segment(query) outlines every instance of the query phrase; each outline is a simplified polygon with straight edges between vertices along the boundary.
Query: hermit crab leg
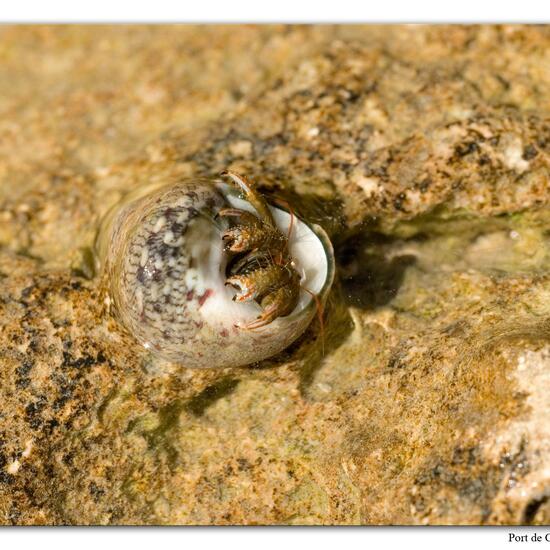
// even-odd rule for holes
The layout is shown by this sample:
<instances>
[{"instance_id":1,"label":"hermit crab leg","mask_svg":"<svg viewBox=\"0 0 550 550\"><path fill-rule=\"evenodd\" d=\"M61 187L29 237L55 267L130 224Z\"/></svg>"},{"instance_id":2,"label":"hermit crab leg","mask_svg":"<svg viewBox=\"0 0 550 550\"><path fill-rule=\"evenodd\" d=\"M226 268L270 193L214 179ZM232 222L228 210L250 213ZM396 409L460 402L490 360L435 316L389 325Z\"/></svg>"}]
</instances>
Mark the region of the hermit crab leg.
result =
<instances>
[{"instance_id":1,"label":"hermit crab leg","mask_svg":"<svg viewBox=\"0 0 550 550\"><path fill-rule=\"evenodd\" d=\"M218 212L217 216L228 217L239 217L243 223L239 225L242 226L247 227L251 230L259 231L262 227L262 222L252 213L244 210L232 208L225 208Z\"/></svg>"},{"instance_id":2,"label":"hermit crab leg","mask_svg":"<svg viewBox=\"0 0 550 550\"><path fill-rule=\"evenodd\" d=\"M258 219L255 215L248 211L236 208L222 208L217 214L217 216L237 217L241 217L245 223L253 223L259 226Z\"/></svg>"},{"instance_id":3,"label":"hermit crab leg","mask_svg":"<svg viewBox=\"0 0 550 550\"><path fill-rule=\"evenodd\" d=\"M271 291L262 301L262 307L264 308L260 316L255 320L239 328L246 330L251 330L260 328L270 323L279 317L283 317L290 314L296 306L297 301L299 297L299 287L292 289L288 287L284 287Z\"/></svg>"},{"instance_id":4,"label":"hermit crab leg","mask_svg":"<svg viewBox=\"0 0 550 550\"><path fill-rule=\"evenodd\" d=\"M269 307L265 308L260 316L255 320L245 325L238 327L244 330L251 330L259 328L269 324L276 319L279 315L279 309L280 307L276 300ZM280 289L281 292L284 289Z\"/></svg>"},{"instance_id":5,"label":"hermit crab leg","mask_svg":"<svg viewBox=\"0 0 550 550\"><path fill-rule=\"evenodd\" d=\"M257 211L261 219L267 224L275 228L276 226L274 219L266 201L253 187L252 183L242 176L230 171L224 171L219 175L230 177L235 184L243 191L247 199Z\"/></svg>"}]
</instances>

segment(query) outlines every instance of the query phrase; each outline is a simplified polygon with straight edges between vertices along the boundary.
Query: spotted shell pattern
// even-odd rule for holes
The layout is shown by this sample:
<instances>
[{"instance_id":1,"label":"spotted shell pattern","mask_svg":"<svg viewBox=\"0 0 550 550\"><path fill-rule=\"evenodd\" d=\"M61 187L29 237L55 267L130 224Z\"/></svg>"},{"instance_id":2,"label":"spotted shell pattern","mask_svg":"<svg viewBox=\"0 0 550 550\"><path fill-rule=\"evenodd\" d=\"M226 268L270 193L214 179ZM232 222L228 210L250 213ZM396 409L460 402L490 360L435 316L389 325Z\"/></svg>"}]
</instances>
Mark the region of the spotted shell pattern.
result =
<instances>
[{"instance_id":1,"label":"spotted shell pattern","mask_svg":"<svg viewBox=\"0 0 550 550\"><path fill-rule=\"evenodd\" d=\"M191 339L201 322L189 323L189 318L204 305L212 290L201 287L195 267L197 256L181 253L189 239L202 237L191 230L194 222L201 221L198 215L214 217L216 211L224 206L223 198L200 185L188 186L183 194L178 186L171 190L161 201L154 204L141 219L127 245L120 282L120 297L147 328L147 338L153 342L165 340L174 346ZM193 248L200 252L200 245Z\"/></svg>"}]
</instances>

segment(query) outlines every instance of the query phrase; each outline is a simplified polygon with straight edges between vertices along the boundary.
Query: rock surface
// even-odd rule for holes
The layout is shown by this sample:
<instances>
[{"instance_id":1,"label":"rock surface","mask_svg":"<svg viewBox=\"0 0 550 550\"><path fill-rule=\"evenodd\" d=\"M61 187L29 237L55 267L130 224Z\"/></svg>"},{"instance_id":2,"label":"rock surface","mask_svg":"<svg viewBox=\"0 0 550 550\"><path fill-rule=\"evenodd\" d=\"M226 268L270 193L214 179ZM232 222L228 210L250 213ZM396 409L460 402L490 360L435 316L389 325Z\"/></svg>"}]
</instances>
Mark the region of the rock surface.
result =
<instances>
[{"instance_id":1,"label":"rock surface","mask_svg":"<svg viewBox=\"0 0 550 550\"><path fill-rule=\"evenodd\" d=\"M0 523L11 524L546 524L550 522L550 207L549 179L550 29L544 26L343 26L294 26L44 27L0 28L0 438ZM260 182L264 191L286 195L298 211L324 225L332 234L338 258L338 280L325 313L324 346L317 323L285 353L251 368L197 371L159 361L134 342L107 313L99 275L95 274L92 250L99 219L124 193L142 183L195 174L211 175L230 167Z\"/></svg>"}]
</instances>

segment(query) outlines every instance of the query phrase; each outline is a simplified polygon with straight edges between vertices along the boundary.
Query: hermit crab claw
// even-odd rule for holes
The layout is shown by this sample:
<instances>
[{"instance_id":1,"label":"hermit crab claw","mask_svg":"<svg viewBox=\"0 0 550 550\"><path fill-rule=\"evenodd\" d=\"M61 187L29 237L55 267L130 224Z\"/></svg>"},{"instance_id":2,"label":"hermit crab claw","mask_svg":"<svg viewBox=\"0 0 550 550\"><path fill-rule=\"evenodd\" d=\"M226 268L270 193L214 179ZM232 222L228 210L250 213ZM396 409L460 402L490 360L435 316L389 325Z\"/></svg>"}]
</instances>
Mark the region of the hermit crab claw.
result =
<instances>
[{"instance_id":1,"label":"hermit crab claw","mask_svg":"<svg viewBox=\"0 0 550 550\"><path fill-rule=\"evenodd\" d=\"M239 292L233 296L233 301L241 302L250 300L254 298L255 291L255 287L253 285L249 285L246 277L242 276L232 276L227 279L224 286L230 286Z\"/></svg>"},{"instance_id":2,"label":"hermit crab claw","mask_svg":"<svg viewBox=\"0 0 550 550\"><path fill-rule=\"evenodd\" d=\"M246 252L258 247L264 240L264 232L260 220L250 212L243 210L232 208L221 209L217 215L227 217L239 217L243 222L223 232L222 237L225 244L226 251L237 252Z\"/></svg>"}]
</instances>

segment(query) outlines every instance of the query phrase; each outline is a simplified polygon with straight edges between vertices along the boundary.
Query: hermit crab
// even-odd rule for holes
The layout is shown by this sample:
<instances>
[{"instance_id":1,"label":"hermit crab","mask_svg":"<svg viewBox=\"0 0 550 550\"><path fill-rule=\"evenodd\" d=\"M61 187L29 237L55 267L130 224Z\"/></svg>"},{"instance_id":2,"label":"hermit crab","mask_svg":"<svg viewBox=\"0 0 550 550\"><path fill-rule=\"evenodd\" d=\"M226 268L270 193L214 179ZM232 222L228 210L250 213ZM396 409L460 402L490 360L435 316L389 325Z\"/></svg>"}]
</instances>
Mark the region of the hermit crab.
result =
<instances>
[{"instance_id":1,"label":"hermit crab","mask_svg":"<svg viewBox=\"0 0 550 550\"><path fill-rule=\"evenodd\" d=\"M242 301L254 299L264 310L257 320L241 327L245 329L259 328L268 324L278 317L289 315L295 308L299 299L301 277L290 254L288 239L277 226L265 199L252 186L245 178L227 170L221 174L229 176L243 191L248 201L256 210L256 214L237 208L224 208L217 215L240 218L240 223L224 232L222 238L226 244L224 250L241 255L230 266L226 285L231 285L239 291L233 300ZM292 220L287 233L292 233Z\"/></svg>"},{"instance_id":2,"label":"hermit crab","mask_svg":"<svg viewBox=\"0 0 550 550\"><path fill-rule=\"evenodd\" d=\"M322 228L298 218L290 208L269 204L252 182L235 172L225 171L216 179L200 178L184 179L162 184L146 185L129 193L103 219L96 243L98 266L105 282L112 311L117 319L135 339L160 358L192 368L217 368L243 366L263 360L280 352L300 336L320 310L332 283L334 272L334 259L331 243Z\"/></svg>"}]
</instances>

